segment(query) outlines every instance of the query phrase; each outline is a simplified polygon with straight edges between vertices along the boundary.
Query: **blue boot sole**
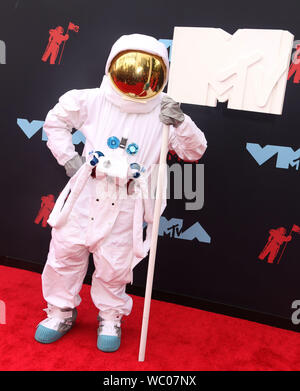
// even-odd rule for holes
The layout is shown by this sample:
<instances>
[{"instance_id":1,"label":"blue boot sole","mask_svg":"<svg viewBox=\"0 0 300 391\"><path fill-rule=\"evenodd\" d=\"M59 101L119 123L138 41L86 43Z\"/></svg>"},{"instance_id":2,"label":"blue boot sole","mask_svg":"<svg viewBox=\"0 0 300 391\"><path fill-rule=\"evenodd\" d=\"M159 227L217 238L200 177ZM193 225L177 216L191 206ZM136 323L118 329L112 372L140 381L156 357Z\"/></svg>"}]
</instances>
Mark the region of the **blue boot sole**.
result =
<instances>
[{"instance_id":1,"label":"blue boot sole","mask_svg":"<svg viewBox=\"0 0 300 391\"><path fill-rule=\"evenodd\" d=\"M120 338L116 336L100 335L99 334L97 341L97 345L98 349L104 352L114 352L118 350L120 346Z\"/></svg>"},{"instance_id":2,"label":"blue boot sole","mask_svg":"<svg viewBox=\"0 0 300 391\"><path fill-rule=\"evenodd\" d=\"M52 343L56 341L66 334L55 330L50 329L42 325L39 325L36 330L35 335L35 337L34 337L36 341L41 343L46 344Z\"/></svg>"}]
</instances>

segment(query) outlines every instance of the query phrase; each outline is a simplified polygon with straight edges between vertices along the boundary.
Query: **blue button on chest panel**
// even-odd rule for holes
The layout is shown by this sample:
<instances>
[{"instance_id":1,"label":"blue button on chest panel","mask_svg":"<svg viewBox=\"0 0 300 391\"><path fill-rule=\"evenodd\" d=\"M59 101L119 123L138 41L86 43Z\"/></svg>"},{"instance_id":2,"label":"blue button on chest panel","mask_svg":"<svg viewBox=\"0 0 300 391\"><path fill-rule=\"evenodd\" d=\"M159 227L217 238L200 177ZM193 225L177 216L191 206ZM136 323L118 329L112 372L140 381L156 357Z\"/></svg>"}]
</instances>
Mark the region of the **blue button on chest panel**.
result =
<instances>
[{"instance_id":1,"label":"blue button on chest panel","mask_svg":"<svg viewBox=\"0 0 300 391\"><path fill-rule=\"evenodd\" d=\"M107 144L109 148L114 149L116 149L121 146L120 145L121 142L120 141L116 136L112 136L107 139ZM126 151L129 155L134 155L138 152L139 148L139 146L135 143L131 143L127 146Z\"/></svg>"},{"instance_id":2,"label":"blue button on chest panel","mask_svg":"<svg viewBox=\"0 0 300 391\"><path fill-rule=\"evenodd\" d=\"M111 137L109 137L107 141L107 146L108 144L109 148L114 149L118 148L120 144L120 140L117 137L113 136Z\"/></svg>"}]
</instances>

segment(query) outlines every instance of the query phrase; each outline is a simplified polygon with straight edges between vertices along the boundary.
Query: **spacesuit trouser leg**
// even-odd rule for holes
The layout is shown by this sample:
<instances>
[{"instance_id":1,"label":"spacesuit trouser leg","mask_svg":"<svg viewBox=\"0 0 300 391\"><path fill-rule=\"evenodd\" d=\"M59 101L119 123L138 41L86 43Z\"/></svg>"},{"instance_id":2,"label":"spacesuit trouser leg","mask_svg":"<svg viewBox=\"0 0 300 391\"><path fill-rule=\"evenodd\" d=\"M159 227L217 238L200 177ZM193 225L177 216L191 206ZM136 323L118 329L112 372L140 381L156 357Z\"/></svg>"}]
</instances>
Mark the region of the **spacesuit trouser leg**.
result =
<instances>
[{"instance_id":1,"label":"spacesuit trouser leg","mask_svg":"<svg viewBox=\"0 0 300 391\"><path fill-rule=\"evenodd\" d=\"M88 268L89 250L84 246L75 244L63 237L59 237L59 235L53 228L52 233L52 239L50 243L50 247L46 264L42 274L42 287L44 299L50 304L60 308L74 308L80 304L81 300L79 294Z\"/></svg>"},{"instance_id":2,"label":"spacesuit trouser leg","mask_svg":"<svg viewBox=\"0 0 300 391\"><path fill-rule=\"evenodd\" d=\"M131 297L126 294L125 290L128 283L132 282L132 277L133 273L131 267L133 259L133 203L131 201L120 211L111 232L97 247L93 253L95 268L92 280L91 295L93 301L96 307L100 310L100 314L102 318L106 318L116 313L120 315L129 315L132 309L133 302Z\"/></svg>"}]
</instances>

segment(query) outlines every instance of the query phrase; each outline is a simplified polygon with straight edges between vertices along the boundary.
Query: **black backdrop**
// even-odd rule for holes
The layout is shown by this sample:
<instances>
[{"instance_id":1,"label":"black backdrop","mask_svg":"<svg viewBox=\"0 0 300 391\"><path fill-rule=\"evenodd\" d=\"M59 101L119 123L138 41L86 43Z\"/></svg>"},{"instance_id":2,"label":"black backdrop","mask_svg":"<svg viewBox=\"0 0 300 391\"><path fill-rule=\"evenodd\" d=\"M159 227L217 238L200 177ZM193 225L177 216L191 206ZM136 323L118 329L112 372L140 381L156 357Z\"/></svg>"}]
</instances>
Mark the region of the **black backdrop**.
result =
<instances>
[{"instance_id":1,"label":"black backdrop","mask_svg":"<svg viewBox=\"0 0 300 391\"><path fill-rule=\"evenodd\" d=\"M0 40L6 43L6 64L0 64L1 198L1 240L0 255L23 259L41 264L45 264L51 230L33 222L40 208L42 196L53 194L56 198L67 181L63 168L58 165L42 139L42 129L28 138L17 122L17 118L42 121L63 93L71 89L93 88L99 86L111 46L120 35L137 32L152 35L159 39L172 39L174 26L220 27L232 34L239 28L270 28L287 30L300 39L299 1L280 2L252 0L248 2L230 1L142 1L42 0L2 0L0 4ZM211 239L209 244L197 239L185 240L173 237L167 233L159 237L154 289L205 299L290 319L292 301L300 298L300 288L298 284L300 235L294 232L278 265L257 258L268 240L269 230L284 227L289 231L294 224L300 225L298 202L299 196L299 172L296 167L276 168L276 155L260 166L246 149L247 143L299 148L300 141L297 118L299 111L300 86L292 77L288 80L283 116L229 110L224 103L214 108L181 105L204 132L208 141L208 150L200 162L205 165L205 205L200 211L184 211L185 200L170 200L164 216L168 221L172 218L183 219L183 231L198 221ZM60 65L41 61L49 36L49 29L62 25L66 31L69 21L79 26L79 32L70 31ZM147 263L143 261L135 270L134 285L144 287ZM176 156L171 156L170 163L178 162Z\"/></svg>"}]
</instances>

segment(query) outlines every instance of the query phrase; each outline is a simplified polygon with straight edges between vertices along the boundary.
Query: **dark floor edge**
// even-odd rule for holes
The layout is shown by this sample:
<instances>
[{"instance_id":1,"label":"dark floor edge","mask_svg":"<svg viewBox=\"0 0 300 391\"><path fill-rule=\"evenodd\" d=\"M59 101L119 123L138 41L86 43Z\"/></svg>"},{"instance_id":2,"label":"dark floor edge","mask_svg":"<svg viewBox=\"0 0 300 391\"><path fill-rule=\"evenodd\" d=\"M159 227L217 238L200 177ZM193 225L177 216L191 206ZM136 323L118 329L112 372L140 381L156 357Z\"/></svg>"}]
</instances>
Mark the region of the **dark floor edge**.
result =
<instances>
[{"instance_id":1,"label":"dark floor edge","mask_svg":"<svg viewBox=\"0 0 300 391\"><path fill-rule=\"evenodd\" d=\"M239 307L232 306L227 304L209 301L209 300L180 295L170 292L155 290L154 288L152 295L153 299L180 305L207 311L238 318L264 324L270 326L297 332L300 332L300 326L294 325L290 319L279 317L275 315L266 313L258 312ZM4 256L0 256L0 265L18 268L42 274L44 266L42 264L25 260ZM146 288L134 285L127 285L127 293L139 296L144 297ZM84 283L91 285L91 276L87 275L84 281Z\"/></svg>"}]
</instances>

